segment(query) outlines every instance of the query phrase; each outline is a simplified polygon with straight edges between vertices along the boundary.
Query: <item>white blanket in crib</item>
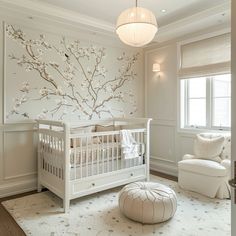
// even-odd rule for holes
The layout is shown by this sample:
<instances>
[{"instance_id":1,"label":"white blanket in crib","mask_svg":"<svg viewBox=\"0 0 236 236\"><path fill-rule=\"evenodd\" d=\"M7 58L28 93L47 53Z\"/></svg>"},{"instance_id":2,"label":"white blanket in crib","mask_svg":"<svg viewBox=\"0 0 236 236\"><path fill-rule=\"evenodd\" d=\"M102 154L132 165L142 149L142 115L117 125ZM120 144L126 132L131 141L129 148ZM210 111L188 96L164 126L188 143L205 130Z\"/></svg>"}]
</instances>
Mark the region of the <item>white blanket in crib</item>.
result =
<instances>
[{"instance_id":1,"label":"white blanket in crib","mask_svg":"<svg viewBox=\"0 0 236 236\"><path fill-rule=\"evenodd\" d=\"M135 140L132 135L132 132L129 130L121 130L120 133L121 138L121 142L122 152L124 159L131 159L135 158L139 156L139 146Z\"/></svg>"}]
</instances>

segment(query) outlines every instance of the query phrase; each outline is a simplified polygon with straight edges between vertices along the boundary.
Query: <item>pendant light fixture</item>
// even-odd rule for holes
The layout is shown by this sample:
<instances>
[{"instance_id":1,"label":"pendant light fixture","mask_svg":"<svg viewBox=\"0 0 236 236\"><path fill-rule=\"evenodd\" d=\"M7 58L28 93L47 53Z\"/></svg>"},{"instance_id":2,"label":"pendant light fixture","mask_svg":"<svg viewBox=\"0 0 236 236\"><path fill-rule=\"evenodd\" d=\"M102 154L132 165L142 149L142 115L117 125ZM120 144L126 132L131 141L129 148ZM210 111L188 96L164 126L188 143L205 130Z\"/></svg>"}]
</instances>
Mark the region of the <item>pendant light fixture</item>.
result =
<instances>
[{"instance_id":1,"label":"pendant light fixture","mask_svg":"<svg viewBox=\"0 0 236 236\"><path fill-rule=\"evenodd\" d=\"M145 8L139 7L137 5L137 0L136 1L136 6L132 8L127 9L121 13L117 20L116 31L121 41L128 45L136 47L140 47L145 45L152 41L158 29L158 27L155 15L149 10Z\"/></svg>"}]
</instances>

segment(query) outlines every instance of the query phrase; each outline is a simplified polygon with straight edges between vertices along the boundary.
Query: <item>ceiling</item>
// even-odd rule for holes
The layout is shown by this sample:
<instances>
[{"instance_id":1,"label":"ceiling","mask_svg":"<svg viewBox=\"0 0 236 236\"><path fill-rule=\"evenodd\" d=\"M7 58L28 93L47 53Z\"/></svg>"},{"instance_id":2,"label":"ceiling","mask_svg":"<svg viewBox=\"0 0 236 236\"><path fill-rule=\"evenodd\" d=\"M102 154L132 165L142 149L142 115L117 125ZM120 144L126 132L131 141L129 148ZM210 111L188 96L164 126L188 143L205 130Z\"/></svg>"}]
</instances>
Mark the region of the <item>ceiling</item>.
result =
<instances>
[{"instance_id":1,"label":"ceiling","mask_svg":"<svg viewBox=\"0 0 236 236\"><path fill-rule=\"evenodd\" d=\"M138 3L139 6L147 8L153 11L157 18L158 23L160 27L164 26L192 15L205 10L230 1L231 0L139 0ZM135 2L134 0L32 0L35 2L41 2L52 5L69 10L101 20L109 23L114 25L119 14L125 9L134 6ZM161 12L162 9L166 9L166 13Z\"/></svg>"},{"instance_id":2,"label":"ceiling","mask_svg":"<svg viewBox=\"0 0 236 236\"><path fill-rule=\"evenodd\" d=\"M2 13L8 15L8 14L28 20L33 21L38 24L44 23L51 19L52 24L54 23L79 29L84 32L91 33L94 35L99 34L100 36L105 35L112 39L113 44L116 38L118 43L120 41L115 33L115 28L116 20L120 13L124 10L135 5L135 0L19 0L15 1L11 0L0 0L0 7ZM187 35L193 36L199 33L209 33L215 31L225 31L230 32L231 16L231 0L138 0L138 5L150 9L156 16L159 27L159 30L151 44L161 43L171 40L182 38ZM164 8L167 12L161 12Z\"/></svg>"}]
</instances>

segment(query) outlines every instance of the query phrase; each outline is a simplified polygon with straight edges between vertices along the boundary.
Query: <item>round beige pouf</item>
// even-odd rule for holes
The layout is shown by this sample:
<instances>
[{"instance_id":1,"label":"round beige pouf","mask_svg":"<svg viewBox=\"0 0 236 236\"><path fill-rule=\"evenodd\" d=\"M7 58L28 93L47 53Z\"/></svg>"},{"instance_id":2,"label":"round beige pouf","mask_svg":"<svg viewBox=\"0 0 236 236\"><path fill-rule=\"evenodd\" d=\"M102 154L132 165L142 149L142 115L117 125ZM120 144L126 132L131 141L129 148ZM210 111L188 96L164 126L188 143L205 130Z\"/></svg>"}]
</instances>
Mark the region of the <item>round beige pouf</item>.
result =
<instances>
[{"instance_id":1,"label":"round beige pouf","mask_svg":"<svg viewBox=\"0 0 236 236\"><path fill-rule=\"evenodd\" d=\"M177 200L175 192L167 186L158 183L150 182L137 182L126 185L120 192L119 197L119 207L122 213L127 217L135 221L148 224L151 224L163 222L171 218L175 214L177 207Z\"/></svg>"}]
</instances>

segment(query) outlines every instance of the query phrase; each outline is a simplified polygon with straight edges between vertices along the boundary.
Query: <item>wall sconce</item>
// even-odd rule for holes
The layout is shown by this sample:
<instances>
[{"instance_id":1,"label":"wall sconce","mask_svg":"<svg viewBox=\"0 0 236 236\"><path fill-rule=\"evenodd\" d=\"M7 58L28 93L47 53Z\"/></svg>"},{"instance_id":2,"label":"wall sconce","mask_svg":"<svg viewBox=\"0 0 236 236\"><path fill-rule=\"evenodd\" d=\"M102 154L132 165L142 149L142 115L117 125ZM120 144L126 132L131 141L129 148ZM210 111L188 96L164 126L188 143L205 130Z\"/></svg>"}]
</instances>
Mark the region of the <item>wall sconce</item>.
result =
<instances>
[{"instance_id":1,"label":"wall sconce","mask_svg":"<svg viewBox=\"0 0 236 236\"><path fill-rule=\"evenodd\" d=\"M160 64L158 63L154 63L153 66L152 71L155 72L160 72Z\"/></svg>"}]
</instances>

